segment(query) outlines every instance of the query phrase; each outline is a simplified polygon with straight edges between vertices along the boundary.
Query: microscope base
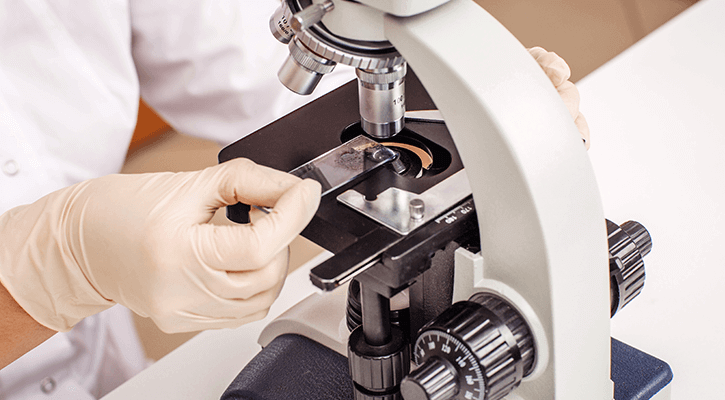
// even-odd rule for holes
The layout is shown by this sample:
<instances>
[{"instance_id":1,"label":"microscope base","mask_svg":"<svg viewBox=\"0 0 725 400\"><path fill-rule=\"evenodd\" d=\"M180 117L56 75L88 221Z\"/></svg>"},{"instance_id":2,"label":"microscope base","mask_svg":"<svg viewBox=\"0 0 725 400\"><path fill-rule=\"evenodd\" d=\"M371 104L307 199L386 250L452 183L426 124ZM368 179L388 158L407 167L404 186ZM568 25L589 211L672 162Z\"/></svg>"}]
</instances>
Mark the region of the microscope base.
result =
<instances>
[{"instance_id":1,"label":"microscope base","mask_svg":"<svg viewBox=\"0 0 725 400\"><path fill-rule=\"evenodd\" d=\"M667 363L612 338L611 354L612 358L611 373L612 380L615 384L615 400L632 400L639 399L670 400L670 384L674 375Z\"/></svg>"},{"instance_id":2,"label":"microscope base","mask_svg":"<svg viewBox=\"0 0 725 400\"><path fill-rule=\"evenodd\" d=\"M220 400L256 400L279 399L314 400L353 400L353 385L350 379L347 358L335 351L305 337L293 334L286 334L275 338L241 371L222 396ZM670 367L664 362L612 338L612 379L615 384L614 400L670 400L670 385L672 374Z\"/></svg>"},{"instance_id":3,"label":"microscope base","mask_svg":"<svg viewBox=\"0 0 725 400\"><path fill-rule=\"evenodd\" d=\"M349 374L348 359L339 353L303 336L292 334L284 334L274 339L253 359L243 369L223 394L220 400L259 400L282 399L309 400L353 400L353 384Z\"/></svg>"}]
</instances>

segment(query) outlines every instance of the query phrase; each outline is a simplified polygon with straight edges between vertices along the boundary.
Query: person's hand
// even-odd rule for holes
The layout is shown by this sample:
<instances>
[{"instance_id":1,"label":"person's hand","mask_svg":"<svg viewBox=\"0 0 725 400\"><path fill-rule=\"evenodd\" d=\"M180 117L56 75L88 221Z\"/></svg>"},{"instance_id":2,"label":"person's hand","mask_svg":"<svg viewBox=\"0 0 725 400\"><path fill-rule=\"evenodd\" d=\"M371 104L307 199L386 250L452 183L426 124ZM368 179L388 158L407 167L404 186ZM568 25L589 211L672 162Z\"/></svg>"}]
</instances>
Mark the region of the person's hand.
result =
<instances>
[{"instance_id":1,"label":"person's hand","mask_svg":"<svg viewBox=\"0 0 725 400\"><path fill-rule=\"evenodd\" d=\"M152 318L163 331L174 332L238 326L264 317L280 292L288 268L288 245L311 220L320 202L320 185L243 159L237 159L200 171L172 174L112 175L87 181L53 193L30 205L13 209L0 217L0 280L19 304L37 321L53 330L66 331L83 318L119 302L139 314ZM208 223L217 209L237 202L273 208L268 215L255 215L251 224L215 226Z\"/></svg>"},{"instance_id":2,"label":"person's hand","mask_svg":"<svg viewBox=\"0 0 725 400\"><path fill-rule=\"evenodd\" d=\"M578 90L574 84L568 80L571 75L571 71L567 63L559 56L553 52L549 52L539 46L528 49L529 52L539 64L554 85L571 114L587 149L589 149L590 143L590 134L588 125L585 118L579 110L580 98Z\"/></svg>"}]
</instances>

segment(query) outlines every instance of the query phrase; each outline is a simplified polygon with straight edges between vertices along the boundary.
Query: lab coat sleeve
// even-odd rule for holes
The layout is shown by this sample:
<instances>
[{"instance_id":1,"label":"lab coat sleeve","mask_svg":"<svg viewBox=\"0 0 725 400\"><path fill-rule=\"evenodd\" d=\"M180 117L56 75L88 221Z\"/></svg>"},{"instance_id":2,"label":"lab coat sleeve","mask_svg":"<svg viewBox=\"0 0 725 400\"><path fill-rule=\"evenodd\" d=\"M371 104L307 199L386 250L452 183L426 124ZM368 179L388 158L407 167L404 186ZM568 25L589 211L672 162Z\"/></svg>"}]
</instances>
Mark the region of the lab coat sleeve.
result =
<instances>
[{"instance_id":1,"label":"lab coat sleeve","mask_svg":"<svg viewBox=\"0 0 725 400\"><path fill-rule=\"evenodd\" d=\"M280 3L276 0L132 0L130 4L132 31L132 51L140 82L141 96L178 131L226 144L246 135L307 102L310 98L296 95L284 88L277 79L276 73L288 53L287 48L275 40L269 31L269 17ZM338 86L354 77L352 70L327 76L316 92L317 95Z\"/></svg>"}]
</instances>

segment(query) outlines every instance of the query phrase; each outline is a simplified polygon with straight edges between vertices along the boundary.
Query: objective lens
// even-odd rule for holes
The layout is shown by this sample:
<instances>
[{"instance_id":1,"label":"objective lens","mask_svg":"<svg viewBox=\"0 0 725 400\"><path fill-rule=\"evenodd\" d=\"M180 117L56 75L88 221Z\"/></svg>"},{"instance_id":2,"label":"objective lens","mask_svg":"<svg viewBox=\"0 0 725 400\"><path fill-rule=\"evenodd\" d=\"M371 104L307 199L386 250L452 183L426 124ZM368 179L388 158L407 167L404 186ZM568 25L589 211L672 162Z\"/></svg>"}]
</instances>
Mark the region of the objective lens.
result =
<instances>
[{"instance_id":1,"label":"objective lens","mask_svg":"<svg viewBox=\"0 0 725 400\"><path fill-rule=\"evenodd\" d=\"M371 70L357 69L361 123L365 132L376 138L388 138L400 132L404 126L405 102L405 77L407 70L406 62L390 68Z\"/></svg>"},{"instance_id":2,"label":"objective lens","mask_svg":"<svg viewBox=\"0 0 725 400\"><path fill-rule=\"evenodd\" d=\"M288 44L294 35L294 33L290 26L291 13L289 8L286 3L283 3L275 12L270 19L269 23L270 29L274 37L283 44Z\"/></svg>"},{"instance_id":3,"label":"objective lens","mask_svg":"<svg viewBox=\"0 0 725 400\"><path fill-rule=\"evenodd\" d=\"M334 68L336 63L318 56L308 49L296 38L289 43L289 48L290 54L278 73L278 77L282 84L292 91L301 95L308 95L312 93L324 74L331 72Z\"/></svg>"}]
</instances>

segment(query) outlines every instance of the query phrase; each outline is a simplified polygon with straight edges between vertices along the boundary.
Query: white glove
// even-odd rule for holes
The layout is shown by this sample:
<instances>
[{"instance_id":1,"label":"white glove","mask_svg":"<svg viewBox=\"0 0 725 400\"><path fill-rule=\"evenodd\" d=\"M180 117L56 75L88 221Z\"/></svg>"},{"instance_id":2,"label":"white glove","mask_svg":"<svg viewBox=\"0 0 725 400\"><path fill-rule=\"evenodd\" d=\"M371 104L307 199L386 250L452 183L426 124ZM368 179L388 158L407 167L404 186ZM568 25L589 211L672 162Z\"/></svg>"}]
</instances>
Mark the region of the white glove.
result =
<instances>
[{"instance_id":1,"label":"white glove","mask_svg":"<svg viewBox=\"0 0 725 400\"><path fill-rule=\"evenodd\" d=\"M236 158L221 165L194 172L132 175L112 175L86 181L53 193L30 205L14 208L0 217L0 281L27 313L44 326L59 331L66 331L83 318L119 303L141 315L151 317L164 332L176 332L238 326L264 317L281 290L288 268L288 245L310 221L320 203L320 184ZM217 209L237 202L273 208L269 214L255 217L254 222L246 225L218 226L208 224Z\"/></svg>"},{"instance_id":2,"label":"white glove","mask_svg":"<svg viewBox=\"0 0 725 400\"><path fill-rule=\"evenodd\" d=\"M574 84L568 80L571 75L571 71L567 63L559 56L553 52L549 52L540 47L534 47L527 50L534 57L554 85L571 114L584 142L587 149L589 149L590 143L590 133L588 125L585 118L579 110L580 100L580 96L578 90Z\"/></svg>"}]
</instances>

